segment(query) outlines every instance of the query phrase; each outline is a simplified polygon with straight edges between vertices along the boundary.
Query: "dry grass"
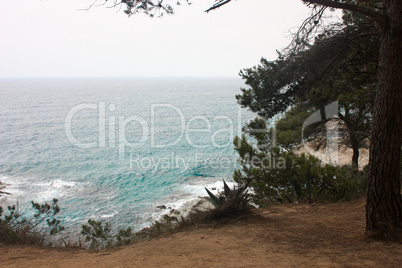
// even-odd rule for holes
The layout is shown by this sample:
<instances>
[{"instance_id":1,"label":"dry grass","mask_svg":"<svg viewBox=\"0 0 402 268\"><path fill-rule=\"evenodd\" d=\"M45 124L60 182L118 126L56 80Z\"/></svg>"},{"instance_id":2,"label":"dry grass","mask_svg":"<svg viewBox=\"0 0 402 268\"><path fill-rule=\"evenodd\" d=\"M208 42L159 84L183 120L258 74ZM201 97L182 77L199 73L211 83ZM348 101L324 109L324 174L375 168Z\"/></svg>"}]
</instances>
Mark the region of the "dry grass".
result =
<instances>
[{"instance_id":1,"label":"dry grass","mask_svg":"<svg viewBox=\"0 0 402 268\"><path fill-rule=\"evenodd\" d=\"M151 240L109 251L90 252L82 250L69 250L42 248L26 246L0 246L1 263L6 267L204 267L214 265L220 267L325 267L401 267L402 259L402 242L387 242L368 239L364 232L364 199L351 202L320 205L295 204L291 205L277 205L267 209L259 209L248 215L213 222L172 234L166 234Z\"/></svg>"}]
</instances>

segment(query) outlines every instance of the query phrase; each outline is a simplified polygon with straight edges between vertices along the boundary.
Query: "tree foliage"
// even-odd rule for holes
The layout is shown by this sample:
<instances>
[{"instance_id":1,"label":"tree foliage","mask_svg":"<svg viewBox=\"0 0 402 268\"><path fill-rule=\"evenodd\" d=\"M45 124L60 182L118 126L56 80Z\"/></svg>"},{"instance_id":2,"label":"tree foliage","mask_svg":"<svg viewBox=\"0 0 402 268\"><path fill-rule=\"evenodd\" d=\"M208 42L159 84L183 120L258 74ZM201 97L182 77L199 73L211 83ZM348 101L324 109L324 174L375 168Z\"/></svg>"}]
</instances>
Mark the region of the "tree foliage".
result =
<instances>
[{"instance_id":1,"label":"tree foliage","mask_svg":"<svg viewBox=\"0 0 402 268\"><path fill-rule=\"evenodd\" d=\"M88 9L92 8L94 6L109 5L106 7L113 8L115 7L124 8L124 12L129 16L141 13L151 17L161 17L165 14L169 15L174 14L174 10L173 5L181 5L182 1L160 0L116 0L112 1L104 0L95 0ZM190 0L185 0L186 4L191 4ZM111 1L112 3L108 5Z\"/></svg>"},{"instance_id":2,"label":"tree foliage","mask_svg":"<svg viewBox=\"0 0 402 268\"><path fill-rule=\"evenodd\" d=\"M377 35L372 35L375 30L374 23L345 11L343 26L336 24L328 28L315 38L315 43L304 47L303 50L292 50L284 55L280 53L277 60L269 61L263 58L260 65L242 70L240 75L249 87L241 89L243 94L235 96L239 103L266 118L271 118L280 113L287 113L286 117L277 123L277 138L282 145L287 146L301 143L302 124L314 110L321 110L321 125L309 126L309 134L317 133L323 129L322 124L326 123L329 118L325 113L325 106L337 100L339 107L337 119L343 121L348 130L347 135L354 150L353 163L357 169L358 150L360 142L368 137L371 125L371 111L373 106L376 83L375 75L377 71L379 41Z\"/></svg>"}]
</instances>

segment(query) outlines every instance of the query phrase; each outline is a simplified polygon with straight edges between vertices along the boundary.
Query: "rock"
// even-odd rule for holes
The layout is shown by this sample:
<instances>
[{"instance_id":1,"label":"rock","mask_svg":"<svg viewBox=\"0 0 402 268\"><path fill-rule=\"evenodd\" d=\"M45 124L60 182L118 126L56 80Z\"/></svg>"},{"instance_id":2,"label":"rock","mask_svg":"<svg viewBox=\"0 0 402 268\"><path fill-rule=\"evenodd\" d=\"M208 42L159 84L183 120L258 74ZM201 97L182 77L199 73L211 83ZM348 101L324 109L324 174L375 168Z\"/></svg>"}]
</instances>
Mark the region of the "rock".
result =
<instances>
[{"instance_id":1,"label":"rock","mask_svg":"<svg viewBox=\"0 0 402 268\"><path fill-rule=\"evenodd\" d=\"M2 194L10 195L10 193L2 191L0 191L0 196L2 196Z\"/></svg>"},{"instance_id":2,"label":"rock","mask_svg":"<svg viewBox=\"0 0 402 268\"><path fill-rule=\"evenodd\" d=\"M164 221L169 223L172 222L176 222L178 221L176 217L174 216L164 215L163 219Z\"/></svg>"},{"instance_id":3,"label":"rock","mask_svg":"<svg viewBox=\"0 0 402 268\"><path fill-rule=\"evenodd\" d=\"M166 209L166 206L165 205L161 205L159 206L155 207L162 210Z\"/></svg>"},{"instance_id":4,"label":"rock","mask_svg":"<svg viewBox=\"0 0 402 268\"><path fill-rule=\"evenodd\" d=\"M172 214L179 215L180 213L178 210L174 209L173 209L169 212Z\"/></svg>"}]
</instances>

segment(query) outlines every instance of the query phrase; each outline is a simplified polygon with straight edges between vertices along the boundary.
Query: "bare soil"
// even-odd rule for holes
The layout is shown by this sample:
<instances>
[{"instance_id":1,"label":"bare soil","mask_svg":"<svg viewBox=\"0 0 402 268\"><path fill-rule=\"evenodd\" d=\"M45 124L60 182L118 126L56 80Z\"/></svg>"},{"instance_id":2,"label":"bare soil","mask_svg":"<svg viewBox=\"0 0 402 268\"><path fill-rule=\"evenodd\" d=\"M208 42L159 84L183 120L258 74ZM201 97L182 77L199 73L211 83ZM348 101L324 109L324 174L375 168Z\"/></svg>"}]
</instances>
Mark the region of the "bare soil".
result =
<instances>
[{"instance_id":1,"label":"bare soil","mask_svg":"<svg viewBox=\"0 0 402 268\"><path fill-rule=\"evenodd\" d=\"M168 234L155 239L108 251L88 251L80 249L60 249L25 246L0 246L0 267L7 267L315 267L402 267L402 242L392 242L376 241L366 238L364 231L365 220L364 215L364 200L360 199L354 202L320 205L299 204L274 206L268 209L258 209L252 216L243 216L234 220L197 227L173 234Z\"/></svg>"}]
</instances>

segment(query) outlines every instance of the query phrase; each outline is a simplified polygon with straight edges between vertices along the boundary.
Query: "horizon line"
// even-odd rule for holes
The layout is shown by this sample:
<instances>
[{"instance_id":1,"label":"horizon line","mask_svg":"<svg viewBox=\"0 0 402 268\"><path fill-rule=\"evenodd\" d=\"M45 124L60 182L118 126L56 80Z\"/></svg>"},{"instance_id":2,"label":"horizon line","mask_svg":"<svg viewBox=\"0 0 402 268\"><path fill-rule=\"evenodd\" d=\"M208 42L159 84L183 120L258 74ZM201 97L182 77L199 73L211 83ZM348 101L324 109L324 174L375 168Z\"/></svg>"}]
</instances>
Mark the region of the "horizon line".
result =
<instances>
[{"instance_id":1,"label":"horizon line","mask_svg":"<svg viewBox=\"0 0 402 268\"><path fill-rule=\"evenodd\" d=\"M126 78L133 79L131 78L154 79L160 79L179 78L183 79L184 78L240 78L240 76L231 76L227 75L217 76L200 76L194 75L196 76L25 76L27 77L21 76L0 77L1 80L10 79L114 79L118 78L122 79Z\"/></svg>"}]
</instances>

